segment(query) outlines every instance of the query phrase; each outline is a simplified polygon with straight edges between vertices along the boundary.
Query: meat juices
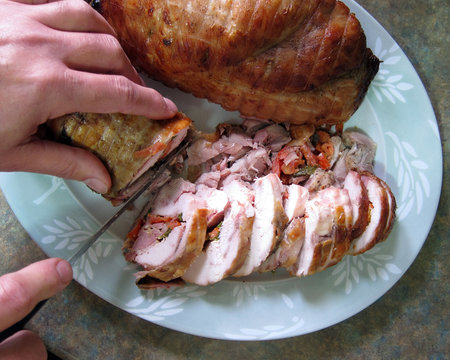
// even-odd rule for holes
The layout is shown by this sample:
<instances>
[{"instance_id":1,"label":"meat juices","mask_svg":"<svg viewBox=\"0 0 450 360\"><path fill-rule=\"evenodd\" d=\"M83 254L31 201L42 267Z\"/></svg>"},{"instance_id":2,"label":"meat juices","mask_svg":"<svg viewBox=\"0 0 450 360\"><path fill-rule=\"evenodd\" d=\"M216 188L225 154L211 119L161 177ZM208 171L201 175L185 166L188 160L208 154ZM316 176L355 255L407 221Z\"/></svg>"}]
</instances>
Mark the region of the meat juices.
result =
<instances>
[{"instance_id":1,"label":"meat juices","mask_svg":"<svg viewBox=\"0 0 450 360\"><path fill-rule=\"evenodd\" d=\"M124 247L125 258L142 266L143 270L137 273L138 285L144 288L178 285L181 281L208 286L231 276L237 277L284 268L293 276L307 276L323 270L338 263L346 254L355 255L366 251L387 238L395 217L395 199L388 186L369 171L375 154L373 142L366 136L349 129L341 135L325 128L293 127L289 130L278 124L249 120L240 125L219 125L216 134L206 134L189 148L187 161L190 179L174 178L160 189L148 214L129 235ZM191 245L186 246L188 237Z\"/></svg>"}]
</instances>

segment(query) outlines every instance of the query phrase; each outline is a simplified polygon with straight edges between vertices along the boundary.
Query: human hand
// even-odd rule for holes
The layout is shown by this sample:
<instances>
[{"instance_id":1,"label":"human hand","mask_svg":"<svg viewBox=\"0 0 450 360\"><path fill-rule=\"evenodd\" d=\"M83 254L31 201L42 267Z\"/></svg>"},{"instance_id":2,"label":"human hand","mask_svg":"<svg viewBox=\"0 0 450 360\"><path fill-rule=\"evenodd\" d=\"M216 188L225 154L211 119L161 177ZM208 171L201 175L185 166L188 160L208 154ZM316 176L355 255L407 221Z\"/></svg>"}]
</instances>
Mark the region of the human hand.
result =
<instances>
[{"instance_id":1,"label":"human hand","mask_svg":"<svg viewBox=\"0 0 450 360\"><path fill-rule=\"evenodd\" d=\"M36 136L38 126L50 119L72 112L123 113L146 116L155 119L172 117L176 111L176 106L153 89L147 88L127 58L115 36L114 31L104 18L82 0L0 0L0 171L24 171L42 173L83 181L97 192L105 193L111 184L109 174L98 158L84 150L41 139Z\"/></svg>"},{"instance_id":2,"label":"human hand","mask_svg":"<svg viewBox=\"0 0 450 360\"><path fill-rule=\"evenodd\" d=\"M23 318L35 307L37 303L52 296L66 287L70 282L72 278L72 270L70 265L67 261L56 258L51 258L30 265L16 272L4 275L0 277L0 332ZM22 330L0 343L0 359L34 359L38 360L47 358L47 353L44 345L41 339L33 332L26 330Z\"/></svg>"}]
</instances>

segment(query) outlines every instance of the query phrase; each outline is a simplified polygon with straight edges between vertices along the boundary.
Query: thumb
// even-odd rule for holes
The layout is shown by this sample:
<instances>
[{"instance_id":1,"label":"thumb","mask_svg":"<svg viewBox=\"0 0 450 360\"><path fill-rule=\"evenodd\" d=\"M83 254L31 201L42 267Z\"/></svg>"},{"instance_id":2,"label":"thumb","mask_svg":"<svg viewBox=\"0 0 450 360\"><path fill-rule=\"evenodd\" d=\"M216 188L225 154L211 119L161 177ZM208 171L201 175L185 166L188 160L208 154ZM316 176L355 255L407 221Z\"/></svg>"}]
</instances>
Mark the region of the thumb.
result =
<instances>
[{"instance_id":1,"label":"thumb","mask_svg":"<svg viewBox=\"0 0 450 360\"><path fill-rule=\"evenodd\" d=\"M88 151L83 149L47 140L33 140L16 148L11 155L8 155L8 171L21 171L39 173L57 176L59 177L81 181L98 193L105 193L110 188L111 184L110 175L100 159Z\"/></svg>"},{"instance_id":2,"label":"thumb","mask_svg":"<svg viewBox=\"0 0 450 360\"><path fill-rule=\"evenodd\" d=\"M72 278L72 270L70 265L67 261L56 258L52 258L34 263L16 272L7 274L0 277L0 329L3 330L26 316L34 307L39 302L52 296L67 286Z\"/></svg>"},{"instance_id":3,"label":"thumb","mask_svg":"<svg viewBox=\"0 0 450 360\"><path fill-rule=\"evenodd\" d=\"M37 334L27 330L23 330L16 333L4 341L0 345L0 359L20 360L21 359L30 359L42 360L47 359L48 355L44 344Z\"/></svg>"}]
</instances>

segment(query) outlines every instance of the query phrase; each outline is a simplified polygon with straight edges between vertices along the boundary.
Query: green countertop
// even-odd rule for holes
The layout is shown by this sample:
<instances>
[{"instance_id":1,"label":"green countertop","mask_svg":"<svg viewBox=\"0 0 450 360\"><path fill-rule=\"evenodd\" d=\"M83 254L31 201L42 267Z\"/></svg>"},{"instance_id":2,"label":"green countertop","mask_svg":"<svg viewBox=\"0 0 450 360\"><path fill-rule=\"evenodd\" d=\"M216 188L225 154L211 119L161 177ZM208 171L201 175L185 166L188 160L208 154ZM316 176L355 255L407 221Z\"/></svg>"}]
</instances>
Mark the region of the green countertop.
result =
<instances>
[{"instance_id":1,"label":"green countertop","mask_svg":"<svg viewBox=\"0 0 450 360\"><path fill-rule=\"evenodd\" d=\"M449 170L447 158L449 154L448 142L450 119L449 107L450 5L448 0L412 1L400 0L362 0L358 2L375 17L395 39L411 61L426 87L436 114L443 144L444 162L444 174L442 194L436 218L424 246L413 264L397 284L380 299L362 312L339 324L311 334L282 340L259 342L238 342L214 340L189 335L166 329L135 317L109 304L74 282L62 293L52 298L27 327L40 334L50 351L64 359L297 359L369 359L444 359L450 356L448 334L450 326L449 315L449 268L446 264L449 253ZM2 254L0 273L10 272L45 257L22 227L0 193L0 250Z\"/></svg>"}]
</instances>

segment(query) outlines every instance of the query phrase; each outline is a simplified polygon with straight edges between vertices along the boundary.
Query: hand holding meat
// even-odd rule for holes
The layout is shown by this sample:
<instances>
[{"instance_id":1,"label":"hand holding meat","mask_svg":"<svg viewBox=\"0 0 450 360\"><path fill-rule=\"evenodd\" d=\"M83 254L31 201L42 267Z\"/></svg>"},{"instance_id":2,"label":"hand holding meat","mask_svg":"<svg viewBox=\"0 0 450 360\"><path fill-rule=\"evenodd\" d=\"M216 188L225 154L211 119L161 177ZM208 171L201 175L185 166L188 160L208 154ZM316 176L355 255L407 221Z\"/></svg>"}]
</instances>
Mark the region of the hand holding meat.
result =
<instances>
[{"instance_id":1,"label":"hand holding meat","mask_svg":"<svg viewBox=\"0 0 450 360\"><path fill-rule=\"evenodd\" d=\"M54 258L38 262L14 273L4 275L0 277L0 331L4 330L26 316L34 307L38 302L52 296L66 287L72 279L72 271L70 265L64 260ZM0 343L0 359L47 359L47 353L44 345L37 335L32 332L27 330L23 330L13 335Z\"/></svg>"},{"instance_id":2,"label":"hand holding meat","mask_svg":"<svg viewBox=\"0 0 450 360\"><path fill-rule=\"evenodd\" d=\"M120 112L145 116L157 119L172 117L176 111L175 105L152 89L144 87L141 79L130 63L115 37L115 32L98 13L81 0L67 0L37 3L31 0L15 1L4 0L0 2L0 140L0 171L25 171L45 173L83 181L99 192L105 192L112 184L107 170L97 158L84 150L40 139L37 135L39 126L51 118L78 111L102 113Z\"/></svg>"}]
</instances>

